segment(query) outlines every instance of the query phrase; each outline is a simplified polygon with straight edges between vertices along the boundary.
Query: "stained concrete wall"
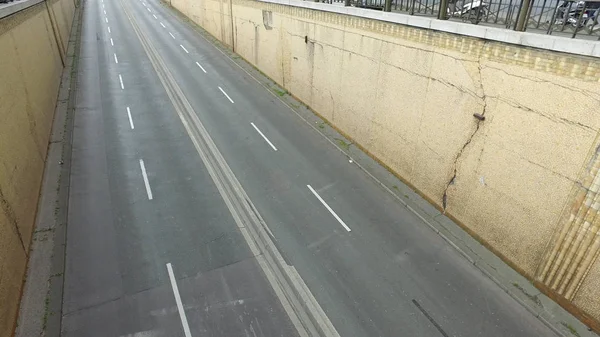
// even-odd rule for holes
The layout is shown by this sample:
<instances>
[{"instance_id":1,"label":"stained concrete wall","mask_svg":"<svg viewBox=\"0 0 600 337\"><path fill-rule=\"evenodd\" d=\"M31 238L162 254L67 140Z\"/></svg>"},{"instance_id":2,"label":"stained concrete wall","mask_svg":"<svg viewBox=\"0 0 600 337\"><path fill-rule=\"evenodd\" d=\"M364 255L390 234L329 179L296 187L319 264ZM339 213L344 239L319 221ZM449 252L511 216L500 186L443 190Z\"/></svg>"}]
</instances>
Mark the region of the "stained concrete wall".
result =
<instances>
[{"instance_id":1,"label":"stained concrete wall","mask_svg":"<svg viewBox=\"0 0 600 337\"><path fill-rule=\"evenodd\" d=\"M600 122L600 61L596 58L573 55L329 12L278 4L244 0L171 0L171 4L289 91L386 166L522 273L569 309L591 324L600 320L600 264L595 262L600 249L600 217L595 218L600 199L596 193L600 187L600 174L597 169ZM474 112L486 117L483 122L473 117Z\"/></svg>"},{"instance_id":2,"label":"stained concrete wall","mask_svg":"<svg viewBox=\"0 0 600 337\"><path fill-rule=\"evenodd\" d=\"M0 336L11 336L15 325L33 226L52 122L63 66L59 46L61 42L65 51L69 37L74 10L74 0L54 0L47 4L55 10L51 17L45 2L40 2L26 9L0 19L0 241Z\"/></svg>"}]
</instances>

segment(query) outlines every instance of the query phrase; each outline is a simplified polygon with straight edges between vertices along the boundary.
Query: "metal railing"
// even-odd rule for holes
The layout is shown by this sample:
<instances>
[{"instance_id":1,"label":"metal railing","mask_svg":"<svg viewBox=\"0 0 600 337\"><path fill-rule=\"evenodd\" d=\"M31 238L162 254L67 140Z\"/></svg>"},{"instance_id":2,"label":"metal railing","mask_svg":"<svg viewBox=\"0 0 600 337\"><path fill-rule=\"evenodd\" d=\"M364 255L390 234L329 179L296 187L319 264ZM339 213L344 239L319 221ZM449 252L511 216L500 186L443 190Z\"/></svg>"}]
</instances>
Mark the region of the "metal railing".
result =
<instances>
[{"instance_id":1,"label":"metal railing","mask_svg":"<svg viewBox=\"0 0 600 337\"><path fill-rule=\"evenodd\" d=\"M600 40L600 0L576 1L566 0L320 0L323 2L333 4L360 7L375 10L384 10L424 16L436 17L442 19L457 20L474 24L479 24L502 27L519 31L527 31L546 34L552 34L576 38Z\"/></svg>"}]
</instances>

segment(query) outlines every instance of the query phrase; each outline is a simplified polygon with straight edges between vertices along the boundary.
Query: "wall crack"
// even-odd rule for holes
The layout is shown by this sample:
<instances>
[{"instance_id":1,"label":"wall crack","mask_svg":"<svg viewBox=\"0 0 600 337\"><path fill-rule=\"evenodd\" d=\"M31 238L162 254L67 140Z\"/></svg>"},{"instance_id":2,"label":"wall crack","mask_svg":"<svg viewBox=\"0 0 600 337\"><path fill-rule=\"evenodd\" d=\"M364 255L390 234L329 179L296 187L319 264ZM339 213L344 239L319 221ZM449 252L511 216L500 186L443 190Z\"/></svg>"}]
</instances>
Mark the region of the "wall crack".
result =
<instances>
[{"instance_id":1,"label":"wall crack","mask_svg":"<svg viewBox=\"0 0 600 337\"><path fill-rule=\"evenodd\" d=\"M379 59L356 53L330 44L316 42L311 40L312 43L321 47L322 48L326 47L335 49L343 53L347 53L351 55L354 55L365 58L374 63L380 64L382 63L388 66L392 67L401 71L417 77L423 78L432 81L437 82L445 86L453 88L463 93L465 93L475 98L482 98L474 92L468 89L458 85L456 85L440 78L431 77L431 75L424 75L398 66L387 62L380 56ZM474 62L470 60L465 60L447 55L441 55L459 61ZM289 36L302 38L303 40L305 36L290 33L286 31ZM432 53L430 50L418 49L424 51Z\"/></svg>"},{"instance_id":2,"label":"wall crack","mask_svg":"<svg viewBox=\"0 0 600 337\"><path fill-rule=\"evenodd\" d=\"M571 86L567 86L560 83L553 82L536 77L528 77L515 74L509 72L504 69L499 68L495 67L487 66L484 68L492 69L503 73L509 76L525 80L536 83L541 83L550 85L558 87L562 89L565 89L569 91L573 91L581 94L597 102L600 102L600 99L598 93L589 91L590 90L581 89Z\"/></svg>"},{"instance_id":3,"label":"wall crack","mask_svg":"<svg viewBox=\"0 0 600 337\"><path fill-rule=\"evenodd\" d=\"M472 141L474 137L478 132L483 121L482 119L476 119L476 125L474 131L470 135L459 151L455 157L453 164L453 174L446 185L442 197L442 201L443 213L445 213L448 205L448 191L450 186L454 184L458 173L458 163L463 154L465 150ZM479 63L478 64L479 86L481 93L480 99L482 99L482 109L480 115L484 117L486 113L487 109L487 99L483 85L482 77L482 73L481 56L484 53L480 53ZM486 43L482 44L482 49L484 48Z\"/></svg>"},{"instance_id":4,"label":"wall crack","mask_svg":"<svg viewBox=\"0 0 600 337\"><path fill-rule=\"evenodd\" d=\"M497 100L505 103L511 106L511 107L520 109L529 112L534 113L551 121L555 123L560 123L582 128L595 132L598 131L594 127L575 121L570 120L563 117L558 117L554 115L542 112L520 104L502 97L496 96L489 96L489 98L497 99Z\"/></svg>"}]
</instances>

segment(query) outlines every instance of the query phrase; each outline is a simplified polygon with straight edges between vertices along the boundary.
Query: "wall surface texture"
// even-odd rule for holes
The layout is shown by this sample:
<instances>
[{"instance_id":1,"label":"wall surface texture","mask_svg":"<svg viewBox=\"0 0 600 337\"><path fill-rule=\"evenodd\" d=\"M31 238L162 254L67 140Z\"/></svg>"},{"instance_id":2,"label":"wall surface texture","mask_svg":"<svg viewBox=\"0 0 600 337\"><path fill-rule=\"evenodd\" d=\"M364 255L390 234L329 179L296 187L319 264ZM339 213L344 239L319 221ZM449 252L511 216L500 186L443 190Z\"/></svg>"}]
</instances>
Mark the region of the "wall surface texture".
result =
<instances>
[{"instance_id":1,"label":"wall surface texture","mask_svg":"<svg viewBox=\"0 0 600 337\"><path fill-rule=\"evenodd\" d=\"M29 248L35 217L38 198L63 64L60 54L66 50L74 11L74 0L49 0L0 19L0 96L0 316L0 336L11 336L15 325Z\"/></svg>"},{"instance_id":2,"label":"wall surface texture","mask_svg":"<svg viewBox=\"0 0 600 337\"><path fill-rule=\"evenodd\" d=\"M299 7L245 0L170 0L173 6L227 45L306 104L408 183L536 284L590 324L600 321L600 265L596 260L600 247L600 217L595 217L600 204L600 152L598 134L600 127L600 60L474 38ZM484 116L485 120L474 119L474 112Z\"/></svg>"}]
</instances>

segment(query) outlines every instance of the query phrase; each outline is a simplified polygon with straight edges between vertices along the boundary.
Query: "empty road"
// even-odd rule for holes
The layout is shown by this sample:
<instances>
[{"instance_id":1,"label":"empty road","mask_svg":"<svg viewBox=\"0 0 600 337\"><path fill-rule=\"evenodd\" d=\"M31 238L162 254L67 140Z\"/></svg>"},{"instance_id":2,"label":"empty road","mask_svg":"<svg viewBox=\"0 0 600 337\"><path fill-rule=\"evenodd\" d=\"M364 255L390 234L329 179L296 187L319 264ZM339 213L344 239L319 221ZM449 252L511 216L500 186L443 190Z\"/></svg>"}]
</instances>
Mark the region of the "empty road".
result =
<instances>
[{"instance_id":1,"label":"empty road","mask_svg":"<svg viewBox=\"0 0 600 337\"><path fill-rule=\"evenodd\" d=\"M159 0L85 0L74 128L62 327L63 336L393 336L554 336L551 331L471 264L341 152L329 140L233 62Z\"/></svg>"}]
</instances>

